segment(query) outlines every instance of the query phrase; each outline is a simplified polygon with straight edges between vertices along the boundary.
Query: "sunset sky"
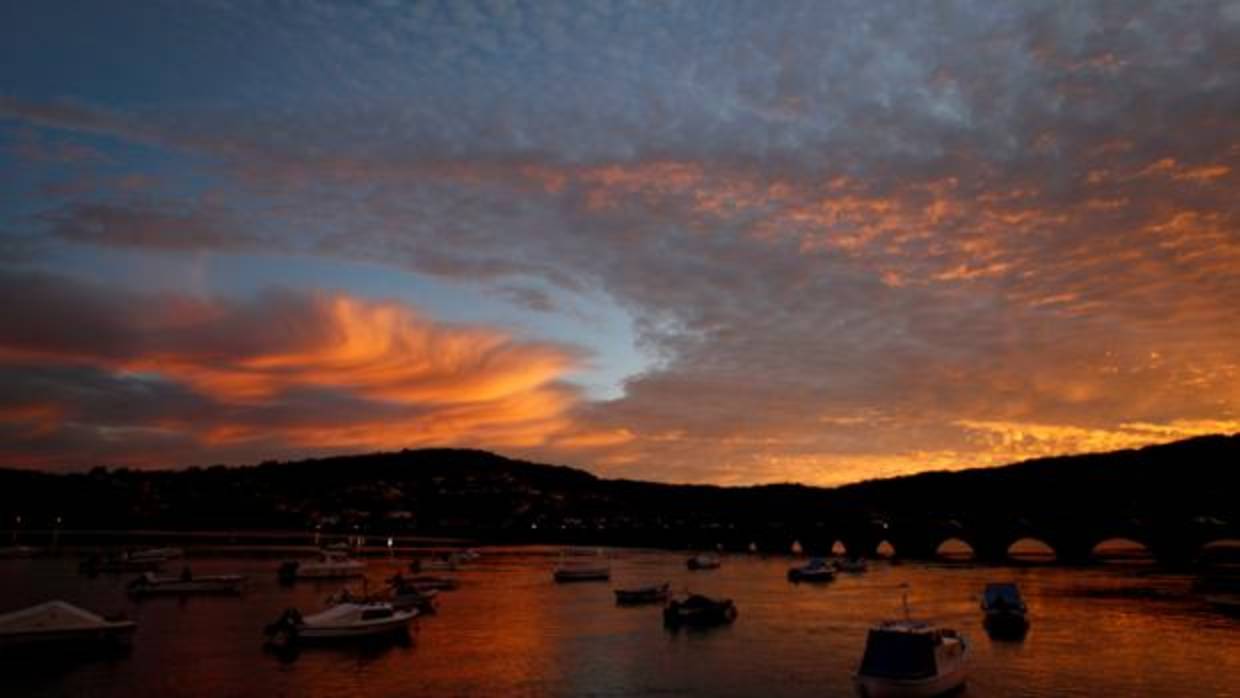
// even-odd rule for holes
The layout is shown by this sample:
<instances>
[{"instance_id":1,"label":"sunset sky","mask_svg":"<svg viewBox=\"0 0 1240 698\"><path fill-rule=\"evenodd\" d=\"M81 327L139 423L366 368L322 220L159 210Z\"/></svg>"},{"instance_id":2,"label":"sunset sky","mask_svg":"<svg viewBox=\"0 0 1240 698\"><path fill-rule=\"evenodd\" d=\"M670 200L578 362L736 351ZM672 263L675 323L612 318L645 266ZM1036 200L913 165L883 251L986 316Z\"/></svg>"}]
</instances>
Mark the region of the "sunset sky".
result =
<instances>
[{"instance_id":1,"label":"sunset sky","mask_svg":"<svg viewBox=\"0 0 1240 698\"><path fill-rule=\"evenodd\" d=\"M786 481L831 484L924 470L998 464L1032 456L1120 448L1240 429L1240 2L585 2L72 2L15 0L0 7L0 466L69 470L92 466L171 467L441 445L477 447L619 477L732 484Z\"/></svg>"}]
</instances>

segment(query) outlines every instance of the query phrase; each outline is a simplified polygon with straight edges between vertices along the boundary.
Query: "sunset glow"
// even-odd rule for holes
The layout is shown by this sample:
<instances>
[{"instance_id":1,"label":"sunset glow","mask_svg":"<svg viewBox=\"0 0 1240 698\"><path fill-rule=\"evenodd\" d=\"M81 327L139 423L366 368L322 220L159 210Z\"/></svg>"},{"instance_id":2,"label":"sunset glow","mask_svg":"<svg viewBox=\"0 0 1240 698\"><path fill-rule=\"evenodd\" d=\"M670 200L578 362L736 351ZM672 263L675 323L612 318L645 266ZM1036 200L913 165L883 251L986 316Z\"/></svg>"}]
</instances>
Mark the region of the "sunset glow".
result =
<instances>
[{"instance_id":1,"label":"sunset glow","mask_svg":"<svg viewBox=\"0 0 1240 698\"><path fill-rule=\"evenodd\" d=\"M308 6L291 17L271 9L119 3L69 20L36 4L0 10L8 47L0 64L0 426L0 466L72 471L92 466L176 467L430 446L485 448L616 477L733 484L786 481L832 484L926 470L998 465L1027 457L1128 448L1240 427L1240 4L990 5L649 3L639 7L455 2ZM114 26L160 27L123 41Z\"/></svg>"}]
</instances>

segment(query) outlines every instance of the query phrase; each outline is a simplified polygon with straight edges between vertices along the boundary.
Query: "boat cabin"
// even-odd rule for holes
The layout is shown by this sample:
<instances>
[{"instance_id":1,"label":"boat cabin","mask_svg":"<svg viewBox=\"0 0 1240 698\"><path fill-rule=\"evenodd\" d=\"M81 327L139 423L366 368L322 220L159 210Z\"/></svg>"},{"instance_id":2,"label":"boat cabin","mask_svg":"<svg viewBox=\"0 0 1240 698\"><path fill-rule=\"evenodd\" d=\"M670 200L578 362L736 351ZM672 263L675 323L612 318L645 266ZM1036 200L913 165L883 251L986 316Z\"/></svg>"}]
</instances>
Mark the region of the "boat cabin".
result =
<instances>
[{"instance_id":1,"label":"boat cabin","mask_svg":"<svg viewBox=\"0 0 1240 698\"><path fill-rule=\"evenodd\" d=\"M984 589L982 605L985 610L992 611L1003 611L1020 612L1025 610L1025 604L1016 583L988 583Z\"/></svg>"},{"instance_id":2,"label":"boat cabin","mask_svg":"<svg viewBox=\"0 0 1240 698\"><path fill-rule=\"evenodd\" d=\"M908 621L899 621L870 629L859 673L866 676L903 680L925 679L936 676L940 671L938 656L946 638L956 639L957 635L954 630L937 628L928 624Z\"/></svg>"}]
</instances>

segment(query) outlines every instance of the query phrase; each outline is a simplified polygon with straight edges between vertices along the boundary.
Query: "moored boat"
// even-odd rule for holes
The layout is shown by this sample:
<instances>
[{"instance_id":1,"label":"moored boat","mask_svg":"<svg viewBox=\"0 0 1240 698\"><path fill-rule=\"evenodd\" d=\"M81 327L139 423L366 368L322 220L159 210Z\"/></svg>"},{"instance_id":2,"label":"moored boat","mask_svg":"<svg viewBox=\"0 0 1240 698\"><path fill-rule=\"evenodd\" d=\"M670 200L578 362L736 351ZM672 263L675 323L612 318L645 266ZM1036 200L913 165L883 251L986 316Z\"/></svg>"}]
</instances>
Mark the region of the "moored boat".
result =
<instances>
[{"instance_id":1,"label":"moored boat","mask_svg":"<svg viewBox=\"0 0 1240 698\"><path fill-rule=\"evenodd\" d=\"M832 565L820 558L815 558L808 561L805 565L795 566L789 569L787 575L789 582L829 582L835 579L836 574Z\"/></svg>"},{"instance_id":2,"label":"moored boat","mask_svg":"<svg viewBox=\"0 0 1240 698\"><path fill-rule=\"evenodd\" d=\"M448 591L457 589L460 585L458 580L452 577L444 577L429 575L420 575L406 578L398 574L393 580L402 587L419 591Z\"/></svg>"},{"instance_id":3,"label":"moored boat","mask_svg":"<svg viewBox=\"0 0 1240 698\"><path fill-rule=\"evenodd\" d=\"M951 629L940 628L930 623L906 619L882 622L870 629L860 667L853 677L858 693L864 698L926 698L943 695L959 689L965 682L969 649L966 639Z\"/></svg>"},{"instance_id":4,"label":"moored boat","mask_svg":"<svg viewBox=\"0 0 1240 698\"><path fill-rule=\"evenodd\" d=\"M223 594L240 594L247 577L239 575L214 575L192 576L187 569L181 575L173 577L166 576L162 577L148 572L130 582L127 588L128 593L135 596L168 595Z\"/></svg>"},{"instance_id":5,"label":"moored boat","mask_svg":"<svg viewBox=\"0 0 1240 698\"><path fill-rule=\"evenodd\" d=\"M127 555L130 560L144 560L165 561L184 557L184 552L181 548L171 547L159 547L129 551Z\"/></svg>"},{"instance_id":6,"label":"moored boat","mask_svg":"<svg viewBox=\"0 0 1240 698\"><path fill-rule=\"evenodd\" d=\"M589 562L562 562L553 572L554 581L561 583L592 581L606 581L610 579L610 567L607 563Z\"/></svg>"},{"instance_id":7,"label":"moored boat","mask_svg":"<svg viewBox=\"0 0 1240 698\"><path fill-rule=\"evenodd\" d=\"M81 572L91 575L102 573L118 573L155 571L161 568L164 560L160 558L134 559L126 553L105 556L97 554L89 556L80 563L79 568Z\"/></svg>"},{"instance_id":8,"label":"moored boat","mask_svg":"<svg viewBox=\"0 0 1240 698\"><path fill-rule=\"evenodd\" d=\"M285 581L291 581L297 579L319 579L346 578L360 576L364 573L366 566L364 562L352 559L343 553L325 550L321 552L318 560L307 561L297 560L291 560L281 563L278 572L281 579Z\"/></svg>"},{"instance_id":9,"label":"moored boat","mask_svg":"<svg viewBox=\"0 0 1240 698\"><path fill-rule=\"evenodd\" d=\"M674 599L664 608L664 623L672 628L682 626L705 627L728 624L734 621L737 615L737 610L731 599L713 599L702 595L695 594L682 598Z\"/></svg>"},{"instance_id":10,"label":"moored boat","mask_svg":"<svg viewBox=\"0 0 1240 698\"><path fill-rule=\"evenodd\" d=\"M868 569L868 564L866 560L860 557L853 557L851 558L841 558L834 561L834 566L837 572L852 573L865 573Z\"/></svg>"},{"instance_id":11,"label":"moored boat","mask_svg":"<svg viewBox=\"0 0 1240 698\"><path fill-rule=\"evenodd\" d=\"M265 633L272 641L290 643L300 641L319 641L369 638L407 633L411 622L418 614L417 609L397 610L389 602L345 602L334 605L319 613L303 616L295 609L288 609L274 622L267 626Z\"/></svg>"},{"instance_id":12,"label":"moored boat","mask_svg":"<svg viewBox=\"0 0 1240 698\"><path fill-rule=\"evenodd\" d=\"M0 615L0 648L24 648L47 645L68 645L91 646L123 645L129 641L136 627L134 622L128 619L105 617L63 601L55 600Z\"/></svg>"},{"instance_id":13,"label":"moored boat","mask_svg":"<svg viewBox=\"0 0 1240 698\"><path fill-rule=\"evenodd\" d=\"M1028 629L1027 607L1016 584L1012 583L988 583L984 590L981 603L981 608L985 615L984 626L990 635L997 638L1019 638L1024 636Z\"/></svg>"},{"instance_id":14,"label":"moored boat","mask_svg":"<svg viewBox=\"0 0 1240 698\"><path fill-rule=\"evenodd\" d=\"M721 561L719 556L713 553L699 553L688 558L686 565L689 570L707 570L718 569L721 565Z\"/></svg>"},{"instance_id":15,"label":"moored boat","mask_svg":"<svg viewBox=\"0 0 1240 698\"><path fill-rule=\"evenodd\" d=\"M614 592L617 604L624 605L634 605L667 601L670 593L670 584L665 582L661 584L625 589L615 589Z\"/></svg>"}]
</instances>

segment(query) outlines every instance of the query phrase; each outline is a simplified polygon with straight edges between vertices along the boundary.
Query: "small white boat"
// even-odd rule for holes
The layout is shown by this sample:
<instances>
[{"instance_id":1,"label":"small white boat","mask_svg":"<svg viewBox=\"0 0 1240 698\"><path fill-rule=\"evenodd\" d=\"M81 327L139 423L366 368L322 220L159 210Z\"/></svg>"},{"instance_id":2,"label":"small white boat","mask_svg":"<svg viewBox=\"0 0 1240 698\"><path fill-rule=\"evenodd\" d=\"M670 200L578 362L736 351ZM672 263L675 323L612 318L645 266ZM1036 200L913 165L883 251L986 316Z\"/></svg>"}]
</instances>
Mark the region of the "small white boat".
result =
<instances>
[{"instance_id":1,"label":"small white boat","mask_svg":"<svg viewBox=\"0 0 1240 698\"><path fill-rule=\"evenodd\" d=\"M287 642L371 638L379 636L407 633L410 623L419 614L416 609L397 610L388 602L345 602L334 605L321 612L304 617L295 609L289 609L278 619L267 627L265 632L270 638Z\"/></svg>"},{"instance_id":2,"label":"small white boat","mask_svg":"<svg viewBox=\"0 0 1240 698\"><path fill-rule=\"evenodd\" d=\"M721 565L721 560L719 556L713 553L701 553L688 558L686 563L688 570L707 570L718 569Z\"/></svg>"},{"instance_id":3,"label":"small white boat","mask_svg":"<svg viewBox=\"0 0 1240 698\"><path fill-rule=\"evenodd\" d=\"M281 579L287 581L298 579L325 579L354 577L363 575L366 567L364 562L349 558L346 554L335 551L322 551L318 560L308 561L293 560L283 562L278 571Z\"/></svg>"},{"instance_id":4,"label":"small white boat","mask_svg":"<svg viewBox=\"0 0 1240 698\"><path fill-rule=\"evenodd\" d=\"M834 566L838 572L849 573L865 573L868 569L868 563L864 558L857 557L853 558L841 558L834 561Z\"/></svg>"},{"instance_id":5,"label":"small white boat","mask_svg":"<svg viewBox=\"0 0 1240 698\"><path fill-rule=\"evenodd\" d=\"M905 619L880 623L870 629L861 665L853 677L858 693L862 698L926 698L942 695L959 689L966 680L969 649L965 638L951 629L941 628L929 623Z\"/></svg>"},{"instance_id":6,"label":"small white boat","mask_svg":"<svg viewBox=\"0 0 1240 698\"><path fill-rule=\"evenodd\" d=\"M815 558L808 561L805 565L792 567L787 574L788 580L792 582L829 582L834 580L836 576L834 567L821 558Z\"/></svg>"},{"instance_id":7,"label":"small white boat","mask_svg":"<svg viewBox=\"0 0 1240 698\"><path fill-rule=\"evenodd\" d=\"M49 644L122 644L128 642L137 626L134 622L126 619L113 619L104 617L63 601L55 600L6 614L0 615L0 648L10 648Z\"/></svg>"},{"instance_id":8,"label":"small white boat","mask_svg":"<svg viewBox=\"0 0 1240 698\"><path fill-rule=\"evenodd\" d=\"M130 582L126 590L134 596L161 595L226 594L240 594L247 577L239 575L215 575L193 576L186 573L176 577L160 576L148 572Z\"/></svg>"},{"instance_id":9,"label":"small white boat","mask_svg":"<svg viewBox=\"0 0 1240 698\"><path fill-rule=\"evenodd\" d=\"M172 559L178 559L184 557L184 552L181 548L169 547L160 547L158 548L153 548L130 551L127 555L128 559L136 561L166 561Z\"/></svg>"}]
</instances>

